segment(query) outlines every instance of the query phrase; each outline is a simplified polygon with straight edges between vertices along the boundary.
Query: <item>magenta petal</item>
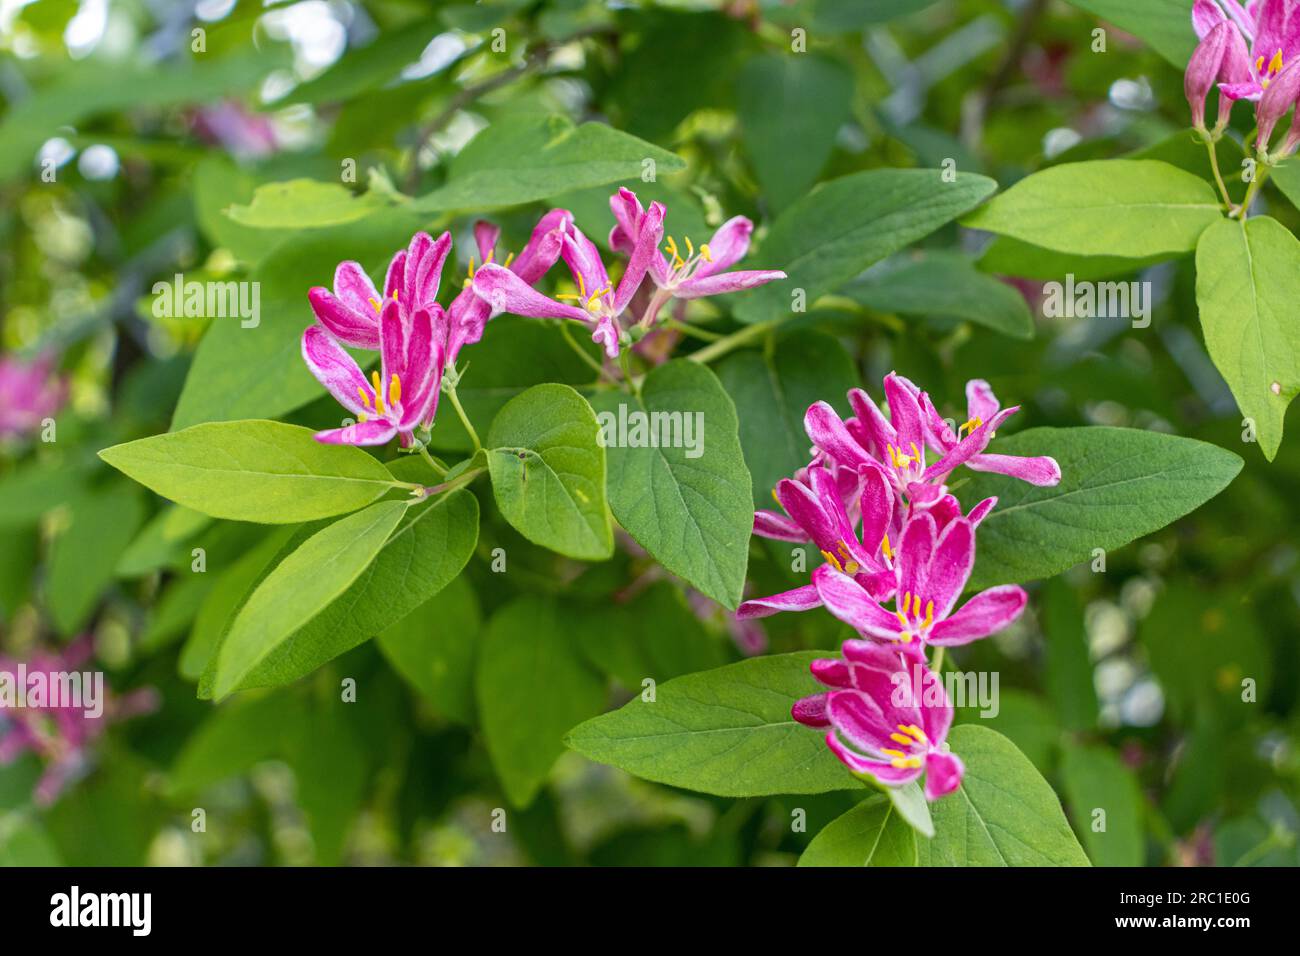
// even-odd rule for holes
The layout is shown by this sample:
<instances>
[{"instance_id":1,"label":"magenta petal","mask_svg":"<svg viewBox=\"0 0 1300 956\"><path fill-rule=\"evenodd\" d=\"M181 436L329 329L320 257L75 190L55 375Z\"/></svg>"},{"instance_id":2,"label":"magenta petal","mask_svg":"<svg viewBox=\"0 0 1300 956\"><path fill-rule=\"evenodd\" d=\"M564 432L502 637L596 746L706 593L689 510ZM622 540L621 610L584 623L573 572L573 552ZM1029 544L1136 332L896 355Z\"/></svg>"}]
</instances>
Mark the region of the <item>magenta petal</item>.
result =
<instances>
[{"instance_id":1,"label":"magenta petal","mask_svg":"<svg viewBox=\"0 0 1300 956\"><path fill-rule=\"evenodd\" d=\"M760 510L755 512L753 533L768 539L802 543L809 540L807 533L795 522L787 517L768 510Z\"/></svg>"},{"instance_id":2,"label":"magenta petal","mask_svg":"<svg viewBox=\"0 0 1300 956\"><path fill-rule=\"evenodd\" d=\"M375 349L379 347L379 324L378 315L370 304L366 305L366 312L360 313L350 308L326 289L314 286L308 293L309 303L318 321L338 341L357 348Z\"/></svg>"},{"instance_id":3,"label":"magenta petal","mask_svg":"<svg viewBox=\"0 0 1300 956\"><path fill-rule=\"evenodd\" d=\"M776 497L787 513L821 549L834 551L839 535L839 529L824 507L822 501L812 488L791 479L782 479L776 486Z\"/></svg>"},{"instance_id":4,"label":"magenta petal","mask_svg":"<svg viewBox=\"0 0 1300 956\"><path fill-rule=\"evenodd\" d=\"M473 235L481 260L485 262L492 256L499 239L500 233L500 228L487 220L477 220L473 227Z\"/></svg>"},{"instance_id":5,"label":"magenta petal","mask_svg":"<svg viewBox=\"0 0 1300 956\"><path fill-rule=\"evenodd\" d=\"M969 380L966 387L967 407L968 418L984 421L990 421L1000 409L1000 404L988 382L980 379Z\"/></svg>"},{"instance_id":6,"label":"magenta petal","mask_svg":"<svg viewBox=\"0 0 1300 956\"><path fill-rule=\"evenodd\" d=\"M954 754L946 752L933 751L926 757L925 768L926 776L924 788L926 799L932 802L955 791L960 784L964 771L964 763Z\"/></svg>"},{"instance_id":7,"label":"magenta petal","mask_svg":"<svg viewBox=\"0 0 1300 956\"><path fill-rule=\"evenodd\" d=\"M895 641L901 628L897 616L882 607L857 581L827 565L822 565L813 572L813 581L817 594L830 612L861 632L885 641Z\"/></svg>"},{"instance_id":8,"label":"magenta petal","mask_svg":"<svg viewBox=\"0 0 1300 956\"><path fill-rule=\"evenodd\" d=\"M855 470L874 461L849 433L843 421L828 403L820 401L810 406L805 416L805 428L809 438L817 448L827 453L839 463Z\"/></svg>"},{"instance_id":9,"label":"magenta petal","mask_svg":"<svg viewBox=\"0 0 1300 956\"><path fill-rule=\"evenodd\" d=\"M343 444L365 446L384 445L397 434L397 428L387 420L377 419L317 433L313 436L319 442L331 444Z\"/></svg>"},{"instance_id":10,"label":"magenta petal","mask_svg":"<svg viewBox=\"0 0 1300 956\"><path fill-rule=\"evenodd\" d=\"M585 299L606 291L610 285L608 275L597 247L574 225L564 237L561 253Z\"/></svg>"},{"instance_id":11,"label":"magenta petal","mask_svg":"<svg viewBox=\"0 0 1300 956\"><path fill-rule=\"evenodd\" d=\"M1021 457L986 453L975 456L966 462L966 467L974 471L1002 474L1017 478L1038 486L1055 486L1061 481L1061 472L1058 464L1052 457Z\"/></svg>"},{"instance_id":12,"label":"magenta petal","mask_svg":"<svg viewBox=\"0 0 1300 956\"><path fill-rule=\"evenodd\" d=\"M760 286L772 281L787 278L786 272L778 270L751 270L726 272L700 277L694 277L677 287L674 293L678 299L692 299L730 293Z\"/></svg>"},{"instance_id":13,"label":"magenta petal","mask_svg":"<svg viewBox=\"0 0 1300 956\"><path fill-rule=\"evenodd\" d=\"M400 295L404 284L406 256L406 250L402 249L395 253L390 262L386 275L384 289L385 296L391 298L395 293Z\"/></svg>"},{"instance_id":14,"label":"magenta petal","mask_svg":"<svg viewBox=\"0 0 1300 956\"><path fill-rule=\"evenodd\" d=\"M404 327L402 307L395 300L386 300L384 309L380 318L381 387L387 391L392 376L395 375L404 380L406 376L406 331Z\"/></svg>"},{"instance_id":15,"label":"magenta petal","mask_svg":"<svg viewBox=\"0 0 1300 956\"><path fill-rule=\"evenodd\" d=\"M819 728L829 726L829 720L825 713L827 693L822 693L797 700L791 709L791 716L797 722L810 727Z\"/></svg>"},{"instance_id":16,"label":"magenta petal","mask_svg":"<svg viewBox=\"0 0 1300 956\"><path fill-rule=\"evenodd\" d=\"M544 214L535 227L527 243L513 262L511 269L528 284L536 283L560 257L565 234L573 220L572 215L567 209L555 208Z\"/></svg>"},{"instance_id":17,"label":"magenta petal","mask_svg":"<svg viewBox=\"0 0 1300 956\"><path fill-rule=\"evenodd\" d=\"M972 509L967 517L971 523L973 528L977 528L982 521L996 505L998 500L997 496L992 496L981 501Z\"/></svg>"},{"instance_id":18,"label":"magenta petal","mask_svg":"<svg viewBox=\"0 0 1300 956\"><path fill-rule=\"evenodd\" d=\"M922 596L927 588L927 578L937 538L939 534L936 521L927 511L914 513L905 526L896 551L895 567L897 572L899 594Z\"/></svg>"},{"instance_id":19,"label":"magenta petal","mask_svg":"<svg viewBox=\"0 0 1300 956\"><path fill-rule=\"evenodd\" d=\"M873 453L883 456L888 445L898 446L897 432L881 412L875 402L861 389L855 388L848 393L849 402L860 428L864 429L874 443L874 447L868 446Z\"/></svg>"},{"instance_id":20,"label":"magenta petal","mask_svg":"<svg viewBox=\"0 0 1300 956\"><path fill-rule=\"evenodd\" d=\"M884 380L884 390L890 410L890 420L897 437L897 447L907 452L913 443L919 447L924 444L925 435L922 412L918 396L909 389L905 380L891 372Z\"/></svg>"},{"instance_id":21,"label":"magenta petal","mask_svg":"<svg viewBox=\"0 0 1300 956\"><path fill-rule=\"evenodd\" d=\"M943 646L959 646L998 632L1015 620L1022 613L1027 601L1027 595L1023 589L1015 585L1002 585L979 593L949 617L939 621L931 628L927 643Z\"/></svg>"},{"instance_id":22,"label":"magenta petal","mask_svg":"<svg viewBox=\"0 0 1300 956\"><path fill-rule=\"evenodd\" d=\"M879 553L884 538L890 528L895 508L894 494L887 480L879 469L871 468L861 472L862 486L860 501L860 508L862 527L862 544L865 550L873 556Z\"/></svg>"},{"instance_id":23,"label":"magenta petal","mask_svg":"<svg viewBox=\"0 0 1300 956\"><path fill-rule=\"evenodd\" d=\"M334 279L334 291L339 300L350 309L365 314L367 310L373 311L374 307L372 303L378 301L380 297L367 273L354 261L344 261L337 266Z\"/></svg>"},{"instance_id":24,"label":"magenta petal","mask_svg":"<svg viewBox=\"0 0 1300 956\"><path fill-rule=\"evenodd\" d=\"M924 598L934 602L934 614L936 621L946 618L963 590L973 568L975 557L975 534L970 522L961 517L949 523L938 536L924 586Z\"/></svg>"},{"instance_id":25,"label":"magenta petal","mask_svg":"<svg viewBox=\"0 0 1300 956\"><path fill-rule=\"evenodd\" d=\"M820 606L822 602L814 585L806 585L801 587L767 597L745 601L740 605L735 614L738 620L747 620L766 617L785 611L806 611Z\"/></svg>"},{"instance_id":26,"label":"magenta petal","mask_svg":"<svg viewBox=\"0 0 1300 956\"><path fill-rule=\"evenodd\" d=\"M355 415L366 413L369 409L361 402L363 392L373 400L372 389L364 374L353 359L331 336L318 326L309 326L303 333L301 344L303 358L311 372L340 404Z\"/></svg>"},{"instance_id":27,"label":"magenta petal","mask_svg":"<svg viewBox=\"0 0 1300 956\"><path fill-rule=\"evenodd\" d=\"M403 295L405 307L411 310L430 306L435 303L444 264L450 249L452 240L449 232L445 232L434 241L425 233L418 233L408 248L404 291Z\"/></svg>"},{"instance_id":28,"label":"magenta petal","mask_svg":"<svg viewBox=\"0 0 1300 956\"><path fill-rule=\"evenodd\" d=\"M923 772L921 768L894 768L888 763L863 757L842 744L833 730L827 733L827 745L841 762L855 773L871 777L881 784L887 786L901 786L918 778Z\"/></svg>"},{"instance_id":29,"label":"magenta petal","mask_svg":"<svg viewBox=\"0 0 1300 956\"><path fill-rule=\"evenodd\" d=\"M810 663L810 669L814 677L820 682L830 687L843 689L853 687L853 681L852 671L848 662L839 658L832 659L816 659Z\"/></svg>"},{"instance_id":30,"label":"magenta petal","mask_svg":"<svg viewBox=\"0 0 1300 956\"><path fill-rule=\"evenodd\" d=\"M751 220L744 216L735 216L718 228L708 242L710 260L702 263L697 271L696 276L709 276L725 271L742 258L748 251L754 226Z\"/></svg>"},{"instance_id":31,"label":"magenta petal","mask_svg":"<svg viewBox=\"0 0 1300 956\"><path fill-rule=\"evenodd\" d=\"M642 220L635 245L613 299L613 312L619 315L626 307L642 282L658 250L659 243L663 236L663 227L665 208L662 203L652 202Z\"/></svg>"},{"instance_id":32,"label":"magenta petal","mask_svg":"<svg viewBox=\"0 0 1300 956\"><path fill-rule=\"evenodd\" d=\"M1192 13L1193 26L1198 38L1203 40L1208 33L1220 23L1226 22L1226 16L1213 0L1196 0L1193 6Z\"/></svg>"},{"instance_id":33,"label":"magenta petal","mask_svg":"<svg viewBox=\"0 0 1300 956\"><path fill-rule=\"evenodd\" d=\"M606 356L614 360L618 357L620 349L620 335L618 326L608 315L602 315L598 321L595 331L591 335L592 341L602 346Z\"/></svg>"},{"instance_id":34,"label":"magenta petal","mask_svg":"<svg viewBox=\"0 0 1300 956\"><path fill-rule=\"evenodd\" d=\"M446 362L454 364L461 348L465 345L480 342L491 313L489 305L474 292L473 287L463 289L452 302L448 311L449 333L448 331Z\"/></svg>"},{"instance_id":35,"label":"magenta petal","mask_svg":"<svg viewBox=\"0 0 1300 956\"><path fill-rule=\"evenodd\" d=\"M473 280L473 288L476 294L488 304L494 313L508 312L524 316L543 318L568 318L590 323L592 317L585 311L554 300L535 290L512 271L490 263L478 269Z\"/></svg>"}]
</instances>

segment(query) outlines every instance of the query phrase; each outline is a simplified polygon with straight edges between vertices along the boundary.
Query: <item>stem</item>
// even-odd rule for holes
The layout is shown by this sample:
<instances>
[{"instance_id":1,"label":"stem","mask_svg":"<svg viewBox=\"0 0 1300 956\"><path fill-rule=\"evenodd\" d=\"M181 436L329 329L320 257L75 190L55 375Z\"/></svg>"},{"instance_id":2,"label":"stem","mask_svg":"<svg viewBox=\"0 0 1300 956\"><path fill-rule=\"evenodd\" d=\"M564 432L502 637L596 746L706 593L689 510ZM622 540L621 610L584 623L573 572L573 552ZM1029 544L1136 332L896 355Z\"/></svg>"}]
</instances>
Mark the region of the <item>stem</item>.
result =
<instances>
[{"instance_id":1,"label":"stem","mask_svg":"<svg viewBox=\"0 0 1300 956\"><path fill-rule=\"evenodd\" d=\"M1262 163L1257 163L1256 174L1249 187L1241 205L1236 211L1237 217L1244 222L1247 218L1248 212L1256 196L1269 174L1270 167Z\"/></svg>"},{"instance_id":2,"label":"stem","mask_svg":"<svg viewBox=\"0 0 1300 956\"><path fill-rule=\"evenodd\" d=\"M625 383L629 391L639 397L640 390L632 372L630 358L631 350L630 346L625 346L620 349L619 360Z\"/></svg>"},{"instance_id":3,"label":"stem","mask_svg":"<svg viewBox=\"0 0 1300 956\"><path fill-rule=\"evenodd\" d=\"M463 408L460 402L455 386L448 386L444 385L444 389L450 400L462 424L472 441L473 445L473 450L476 454L482 447L479 437Z\"/></svg>"},{"instance_id":4,"label":"stem","mask_svg":"<svg viewBox=\"0 0 1300 956\"><path fill-rule=\"evenodd\" d=\"M417 449L421 455L429 465L440 477L447 473L447 469L439 464L432 456L424 445L420 444Z\"/></svg>"},{"instance_id":5,"label":"stem","mask_svg":"<svg viewBox=\"0 0 1300 956\"><path fill-rule=\"evenodd\" d=\"M936 650L930 669L936 675L941 674L944 661L946 647L940 646Z\"/></svg>"},{"instance_id":6,"label":"stem","mask_svg":"<svg viewBox=\"0 0 1300 956\"><path fill-rule=\"evenodd\" d=\"M668 329L680 331L684 334L710 342L715 342L723 339L725 335L676 319L669 319L666 325Z\"/></svg>"},{"instance_id":7,"label":"stem","mask_svg":"<svg viewBox=\"0 0 1300 956\"><path fill-rule=\"evenodd\" d=\"M1207 149L1211 166L1216 184L1223 199L1226 210L1231 210L1232 202L1220 170L1215 145L1208 137L1204 137L1203 141Z\"/></svg>"},{"instance_id":8,"label":"stem","mask_svg":"<svg viewBox=\"0 0 1300 956\"><path fill-rule=\"evenodd\" d=\"M672 297L672 292L657 287L639 322L640 327L649 329L661 309Z\"/></svg>"},{"instance_id":9,"label":"stem","mask_svg":"<svg viewBox=\"0 0 1300 956\"><path fill-rule=\"evenodd\" d=\"M713 361L741 346L768 333L776 324L774 319L752 325L723 337L686 357L691 360L702 364Z\"/></svg>"},{"instance_id":10,"label":"stem","mask_svg":"<svg viewBox=\"0 0 1300 956\"><path fill-rule=\"evenodd\" d=\"M433 486L424 489L425 495L430 496L441 493L449 493L470 484L481 475L487 472L487 468L477 468L465 472L450 481Z\"/></svg>"}]
</instances>

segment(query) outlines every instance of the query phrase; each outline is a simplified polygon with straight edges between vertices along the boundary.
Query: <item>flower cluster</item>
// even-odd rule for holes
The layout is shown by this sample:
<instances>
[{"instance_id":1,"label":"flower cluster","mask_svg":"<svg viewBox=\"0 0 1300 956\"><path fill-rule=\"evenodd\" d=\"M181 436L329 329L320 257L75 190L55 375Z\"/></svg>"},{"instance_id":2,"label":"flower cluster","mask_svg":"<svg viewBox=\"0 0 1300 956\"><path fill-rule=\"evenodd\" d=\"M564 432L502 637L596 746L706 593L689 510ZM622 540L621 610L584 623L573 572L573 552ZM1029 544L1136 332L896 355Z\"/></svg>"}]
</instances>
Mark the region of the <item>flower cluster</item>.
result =
<instances>
[{"instance_id":1,"label":"flower cluster","mask_svg":"<svg viewBox=\"0 0 1300 956\"><path fill-rule=\"evenodd\" d=\"M957 467L1003 474L1046 487L1060 482L1060 468L1051 457L1023 458L986 452L995 432L1018 408L1002 409L987 382L975 379L967 384L967 420L954 428L939 415L926 392L892 372L884 381L889 417L859 388L848 393L854 417L845 421L824 401L808 408L804 425L813 444L811 464L777 485L774 496L785 512L758 511L754 531L765 538L814 543L825 559L804 587L743 603L736 614L743 620L822 606L857 630L863 639L845 642L842 659L815 660L811 671L830 690L796 703L793 718L809 726L828 728L827 745L853 772L885 785L901 785L926 774L926 796L933 800L954 790L961 780L962 762L948 752L945 741L953 709L936 675L927 668L926 648L962 645L997 632L1018 617L1027 602L1024 590L1014 584L987 589L957 607L974 565L976 529L998 502L988 497L966 512L944 483Z\"/></svg>"},{"instance_id":2,"label":"flower cluster","mask_svg":"<svg viewBox=\"0 0 1300 956\"><path fill-rule=\"evenodd\" d=\"M1300 114L1294 121L1281 147L1271 154L1268 149L1277 124L1300 99L1300 0L1254 0L1243 6L1238 0L1196 0L1192 12L1193 26L1200 41L1185 71L1185 91L1192 113L1194 127L1206 138L1216 142L1227 128L1233 103L1243 99L1255 103L1257 132L1254 146L1272 164L1293 153L1300 144ZM1217 83L1220 94L1216 124L1212 131L1205 128L1206 97Z\"/></svg>"},{"instance_id":3,"label":"flower cluster","mask_svg":"<svg viewBox=\"0 0 1300 956\"><path fill-rule=\"evenodd\" d=\"M499 229L487 222L479 221L473 231L480 264L472 257L463 287L445 311L437 302L442 270L452 244L450 232L435 239L422 232L392 258L381 295L358 262L342 262L336 270L333 289L311 288L308 298L318 323L304 330L301 352L312 373L344 407L357 416L358 424L317 434L320 442L377 445L398 437L403 447L412 445L416 428L431 428L441 391L456 378L455 363L461 349L480 340L489 319L504 312L531 317L578 321L592 328L591 337L613 359L630 340L632 327L648 328L671 299L690 299L737 291L786 277L784 272L730 270L748 250L753 222L738 216L724 223L707 243L697 247L686 237L681 245L665 234L665 206L655 201L646 209L632 190L620 189L609 201L616 223L609 235L608 246L628 259L615 285L595 244L578 228L568 210L552 209L539 220L523 250L498 262ZM577 290L549 297L534 286L562 259ZM342 346L380 351L380 368L368 378ZM623 318L646 280L654 289L637 320Z\"/></svg>"}]
</instances>

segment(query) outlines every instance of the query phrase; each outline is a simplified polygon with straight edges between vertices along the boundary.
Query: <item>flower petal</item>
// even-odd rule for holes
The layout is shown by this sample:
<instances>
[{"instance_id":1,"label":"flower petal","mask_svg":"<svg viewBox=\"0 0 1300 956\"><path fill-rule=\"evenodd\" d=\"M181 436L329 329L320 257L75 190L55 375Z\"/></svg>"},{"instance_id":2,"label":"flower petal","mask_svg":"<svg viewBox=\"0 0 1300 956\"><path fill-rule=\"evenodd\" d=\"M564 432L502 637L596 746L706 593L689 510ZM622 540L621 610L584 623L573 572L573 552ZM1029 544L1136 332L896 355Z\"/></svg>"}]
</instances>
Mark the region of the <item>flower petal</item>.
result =
<instances>
[{"instance_id":1,"label":"flower petal","mask_svg":"<svg viewBox=\"0 0 1300 956\"><path fill-rule=\"evenodd\" d=\"M926 799L932 802L955 791L959 787L964 771L964 764L959 757L949 752L934 751L927 755L925 766L926 778L924 788Z\"/></svg>"},{"instance_id":2,"label":"flower petal","mask_svg":"<svg viewBox=\"0 0 1300 956\"><path fill-rule=\"evenodd\" d=\"M770 539L801 543L809 541L808 536L797 523L785 516L769 510L759 510L755 512L753 533L761 537Z\"/></svg>"},{"instance_id":3,"label":"flower petal","mask_svg":"<svg viewBox=\"0 0 1300 956\"><path fill-rule=\"evenodd\" d=\"M358 348L377 349L379 345L379 318L372 305L366 304L366 313L360 313L350 308L329 291L321 287L314 287L308 292L309 303L318 321L334 338L343 343Z\"/></svg>"},{"instance_id":4,"label":"flower petal","mask_svg":"<svg viewBox=\"0 0 1300 956\"><path fill-rule=\"evenodd\" d=\"M920 403L917 395L907 387L908 383L895 373L891 372L884 380L884 389L890 410L890 420L897 437L897 447L906 452L914 442L919 448L924 442L925 435Z\"/></svg>"},{"instance_id":5,"label":"flower petal","mask_svg":"<svg viewBox=\"0 0 1300 956\"><path fill-rule=\"evenodd\" d=\"M806 585L801 587L767 597L749 600L742 603L735 613L736 618L741 621L767 617L785 611L805 611L821 606L818 590L814 585Z\"/></svg>"},{"instance_id":6,"label":"flower petal","mask_svg":"<svg viewBox=\"0 0 1300 956\"><path fill-rule=\"evenodd\" d=\"M829 726L829 720L826 716L825 712L827 693L822 693L797 700L791 709L791 716L797 722L810 727L819 728Z\"/></svg>"},{"instance_id":7,"label":"flower petal","mask_svg":"<svg viewBox=\"0 0 1300 956\"><path fill-rule=\"evenodd\" d=\"M356 261L343 261L337 266L334 278L334 292L338 299L347 307L363 314L374 309L372 302L378 301L380 297L369 276Z\"/></svg>"},{"instance_id":8,"label":"flower petal","mask_svg":"<svg viewBox=\"0 0 1300 956\"><path fill-rule=\"evenodd\" d=\"M311 372L340 404L356 416L374 411L361 403L362 392L373 402L372 389L364 374L349 354L331 336L318 326L312 325L304 331L301 344L303 358Z\"/></svg>"},{"instance_id":9,"label":"flower petal","mask_svg":"<svg viewBox=\"0 0 1300 956\"><path fill-rule=\"evenodd\" d=\"M913 514L904 527L896 552L895 567L898 579L898 592L903 595L926 595L927 577L939 532L935 518L925 511L918 511Z\"/></svg>"},{"instance_id":10,"label":"flower petal","mask_svg":"<svg viewBox=\"0 0 1300 956\"><path fill-rule=\"evenodd\" d=\"M805 428L809 438L817 448L827 453L840 464L854 470L875 462L849 433L843 421L831 406L822 400L808 407L805 417Z\"/></svg>"},{"instance_id":11,"label":"flower petal","mask_svg":"<svg viewBox=\"0 0 1300 956\"><path fill-rule=\"evenodd\" d=\"M924 771L920 768L894 768L889 763L873 760L860 756L839 741L834 730L827 733L827 744L839 760L855 773L870 776L884 786L901 786L918 778Z\"/></svg>"},{"instance_id":12,"label":"flower petal","mask_svg":"<svg viewBox=\"0 0 1300 956\"><path fill-rule=\"evenodd\" d=\"M890 445L898 446L897 432L872 399L861 388L854 388L848 392L848 399L859 427L867 433L874 445L866 445L867 450L883 459L886 447Z\"/></svg>"},{"instance_id":13,"label":"flower petal","mask_svg":"<svg viewBox=\"0 0 1300 956\"><path fill-rule=\"evenodd\" d=\"M813 572L813 581L817 594L830 612L863 633L884 641L896 641L900 630L899 621L893 613L885 609L855 580L827 565L822 565Z\"/></svg>"},{"instance_id":14,"label":"flower petal","mask_svg":"<svg viewBox=\"0 0 1300 956\"><path fill-rule=\"evenodd\" d=\"M487 303L494 314L508 312L524 316L543 318L567 318L590 323L591 317L588 312L554 300L535 290L511 270L490 263L477 270L472 285L475 293Z\"/></svg>"},{"instance_id":15,"label":"flower petal","mask_svg":"<svg viewBox=\"0 0 1300 956\"><path fill-rule=\"evenodd\" d=\"M615 314L621 314L641 284L658 250L658 245L663 235L665 208L662 203L652 202L641 222L635 245L613 299L613 310Z\"/></svg>"},{"instance_id":16,"label":"flower petal","mask_svg":"<svg viewBox=\"0 0 1300 956\"><path fill-rule=\"evenodd\" d=\"M754 226L752 221L744 216L734 216L718 228L708 242L710 260L702 262L696 273L697 276L709 276L725 271L742 258L748 251Z\"/></svg>"},{"instance_id":17,"label":"flower petal","mask_svg":"<svg viewBox=\"0 0 1300 956\"><path fill-rule=\"evenodd\" d=\"M1027 595L1023 589L1015 585L1003 585L980 592L949 617L937 622L929 632L928 643L940 646L959 646L998 632L1007 626L1021 614L1027 602Z\"/></svg>"},{"instance_id":18,"label":"flower petal","mask_svg":"<svg viewBox=\"0 0 1300 956\"><path fill-rule=\"evenodd\" d=\"M934 602L934 618L939 621L947 617L964 588L972 570L975 557L975 534L970 522L964 518L958 518L949 523L939 534L924 584L925 600Z\"/></svg>"},{"instance_id":19,"label":"flower petal","mask_svg":"<svg viewBox=\"0 0 1300 956\"><path fill-rule=\"evenodd\" d=\"M678 299L694 299L708 296L724 294L760 286L772 281L787 278L787 274L779 270L741 270L714 274L702 277L694 277L677 287L674 293Z\"/></svg>"},{"instance_id":20,"label":"flower petal","mask_svg":"<svg viewBox=\"0 0 1300 956\"><path fill-rule=\"evenodd\" d=\"M473 234L475 243L482 261L486 262L493 254L500 235L500 228L491 222L484 220L477 220L473 227Z\"/></svg>"},{"instance_id":21,"label":"flower petal","mask_svg":"<svg viewBox=\"0 0 1300 956\"><path fill-rule=\"evenodd\" d=\"M446 231L434 241L427 233L421 232L413 237L407 251L407 264L405 272L405 286L402 294L405 307L410 310L435 304L443 266L451 246L451 235Z\"/></svg>"},{"instance_id":22,"label":"flower petal","mask_svg":"<svg viewBox=\"0 0 1300 956\"><path fill-rule=\"evenodd\" d=\"M525 282L531 285L539 280L559 258L562 250L564 235L573 221L572 213L565 209L555 208L543 215L534 228L529 240L510 266Z\"/></svg>"},{"instance_id":23,"label":"flower petal","mask_svg":"<svg viewBox=\"0 0 1300 956\"><path fill-rule=\"evenodd\" d=\"M320 442L330 444L343 444L365 446L384 445L397 434L397 428L391 423L382 419L375 419L364 422L360 422L340 428L316 433L313 437Z\"/></svg>"},{"instance_id":24,"label":"flower petal","mask_svg":"<svg viewBox=\"0 0 1300 956\"><path fill-rule=\"evenodd\" d=\"M1051 457L1023 457L994 454L981 454L973 457L965 463L966 467L974 471L1002 474L1017 478L1038 486L1054 486L1060 483L1061 477L1060 465Z\"/></svg>"},{"instance_id":25,"label":"flower petal","mask_svg":"<svg viewBox=\"0 0 1300 956\"><path fill-rule=\"evenodd\" d=\"M596 246L574 224L564 236L561 254L585 298L589 298L607 289L610 284L607 272Z\"/></svg>"}]
</instances>

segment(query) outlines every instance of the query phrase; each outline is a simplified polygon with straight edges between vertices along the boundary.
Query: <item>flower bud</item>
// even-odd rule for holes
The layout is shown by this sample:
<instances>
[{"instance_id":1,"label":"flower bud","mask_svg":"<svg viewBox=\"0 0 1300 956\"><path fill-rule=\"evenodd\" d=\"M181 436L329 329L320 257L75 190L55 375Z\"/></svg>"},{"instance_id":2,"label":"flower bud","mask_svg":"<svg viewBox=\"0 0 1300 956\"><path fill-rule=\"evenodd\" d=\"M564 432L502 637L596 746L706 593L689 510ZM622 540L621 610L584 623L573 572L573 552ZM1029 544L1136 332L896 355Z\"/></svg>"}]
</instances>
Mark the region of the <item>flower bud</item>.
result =
<instances>
[{"instance_id":1,"label":"flower bud","mask_svg":"<svg viewBox=\"0 0 1300 956\"><path fill-rule=\"evenodd\" d=\"M1205 102L1207 95L1218 79L1228 45L1229 33L1234 28L1225 20L1215 26L1198 45L1189 61L1185 74L1185 94L1192 112L1193 126L1204 133Z\"/></svg>"}]
</instances>

